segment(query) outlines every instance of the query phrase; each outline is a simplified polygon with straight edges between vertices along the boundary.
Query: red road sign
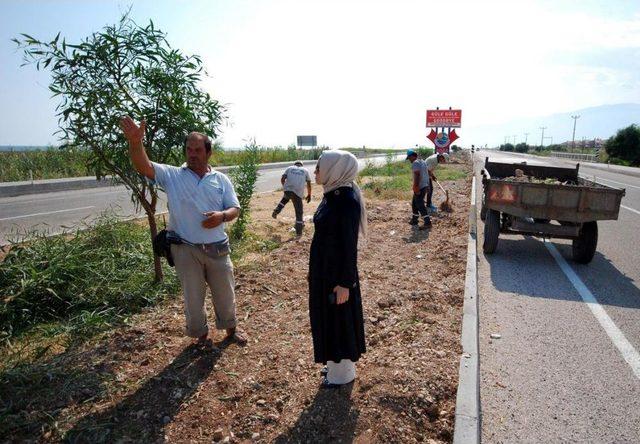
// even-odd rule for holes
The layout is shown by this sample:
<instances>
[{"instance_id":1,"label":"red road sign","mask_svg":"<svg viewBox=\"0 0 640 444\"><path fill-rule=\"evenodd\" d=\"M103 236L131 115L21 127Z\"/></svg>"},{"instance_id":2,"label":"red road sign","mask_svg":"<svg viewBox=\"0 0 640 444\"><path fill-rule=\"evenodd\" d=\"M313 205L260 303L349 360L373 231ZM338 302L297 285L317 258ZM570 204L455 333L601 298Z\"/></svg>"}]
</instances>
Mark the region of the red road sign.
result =
<instances>
[{"instance_id":1,"label":"red road sign","mask_svg":"<svg viewBox=\"0 0 640 444\"><path fill-rule=\"evenodd\" d=\"M457 128L461 127L461 110L427 110L426 119L426 127L447 127L451 128L453 127Z\"/></svg>"}]
</instances>

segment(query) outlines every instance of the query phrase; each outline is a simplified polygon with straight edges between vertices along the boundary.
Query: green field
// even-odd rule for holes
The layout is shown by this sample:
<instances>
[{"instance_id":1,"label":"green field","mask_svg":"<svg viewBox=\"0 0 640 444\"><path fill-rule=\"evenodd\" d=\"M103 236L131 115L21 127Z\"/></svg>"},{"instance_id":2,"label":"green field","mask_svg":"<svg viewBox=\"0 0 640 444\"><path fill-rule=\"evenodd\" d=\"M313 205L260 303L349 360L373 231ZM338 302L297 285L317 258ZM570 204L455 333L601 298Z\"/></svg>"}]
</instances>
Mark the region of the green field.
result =
<instances>
[{"instance_id":1,"label":"green field","mask_svg":"<svg viewBox=\"0 0 640 444\"><path fill-rule=\"evenodd\" d=\"M85 150L61 149L51 147L45 150L21 151L10 151L0 152L0 182L8 182L63 178L70 177L92 176L97 174L88 167L91 153ZM297 160L315 160L319 158L324 148L302 149L275 147L261 147L258 152L259 163L290 162ZM243 151L236 151L217 149L213 152L210 162L212 166L223 166L236 165ZM366 155L378 154L397 153L397 150L387 149L365 149ZM363 150L359 148L344 148L359 156L363 154Z\"/></svg>"},{"instance_id":2,"label":"green field","mask_svg":"<svg viewBox=\"0 0 640 444\"><path fill-rule=\"evenodd\" d=\"M374 166L370 163L360 172L360 180L367 196L385 199L410 199L412 191L412 185L411 164L407 161L389 161L381 166ZM466 173L453 166L439 165L436 169L435 174L439 181L444 181L461 179L467 177Z\"/></svg>"}]
</instances>

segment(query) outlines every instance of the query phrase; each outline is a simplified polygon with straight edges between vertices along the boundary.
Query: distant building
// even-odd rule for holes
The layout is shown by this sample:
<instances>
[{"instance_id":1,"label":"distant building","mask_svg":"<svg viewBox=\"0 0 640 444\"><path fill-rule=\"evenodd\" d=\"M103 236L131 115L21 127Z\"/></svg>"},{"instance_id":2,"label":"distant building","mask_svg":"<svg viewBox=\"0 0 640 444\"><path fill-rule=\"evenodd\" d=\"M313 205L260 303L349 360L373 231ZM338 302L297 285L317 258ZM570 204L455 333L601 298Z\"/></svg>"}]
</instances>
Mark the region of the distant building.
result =
<instances>
[{"instance_id":1,"label":"distant building","mask_svg":"<svg viewBox=\"0 0 640 444\"><path fill-rule=\"evenodd\" d=\"M604 144L605 144L606 140L599 138L593 138L595 139L583 140L576 140L575 145L576 149L583 149L588 148L595 149L599 149L603 148ZM569 150L574 146L572 141L566 141L559 144L561 146Z\"/></svg>"}]
</instances>

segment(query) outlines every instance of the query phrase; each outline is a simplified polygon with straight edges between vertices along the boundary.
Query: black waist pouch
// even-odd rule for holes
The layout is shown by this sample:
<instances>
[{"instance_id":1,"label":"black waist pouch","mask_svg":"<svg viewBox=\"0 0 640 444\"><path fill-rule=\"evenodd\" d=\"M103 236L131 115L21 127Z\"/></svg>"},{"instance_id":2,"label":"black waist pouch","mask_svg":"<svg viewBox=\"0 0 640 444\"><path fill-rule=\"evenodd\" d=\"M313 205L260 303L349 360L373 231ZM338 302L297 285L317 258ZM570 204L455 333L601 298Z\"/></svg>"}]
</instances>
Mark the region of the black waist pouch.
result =
<instances>
[{"instance_id":1,"label":"black waist pouch","mask_svg":"<svg viewBox=\"0 0 640 444\"><path fill-rule=\"evenodd\" d=\"M176 266L175 265L171 252L170 244L183 244L182 240L175 232L163 229L154 237L152 242L153 250L156 255L160 257L166 257L168 264L172 267Z\"/></svg>"}]
</instances>

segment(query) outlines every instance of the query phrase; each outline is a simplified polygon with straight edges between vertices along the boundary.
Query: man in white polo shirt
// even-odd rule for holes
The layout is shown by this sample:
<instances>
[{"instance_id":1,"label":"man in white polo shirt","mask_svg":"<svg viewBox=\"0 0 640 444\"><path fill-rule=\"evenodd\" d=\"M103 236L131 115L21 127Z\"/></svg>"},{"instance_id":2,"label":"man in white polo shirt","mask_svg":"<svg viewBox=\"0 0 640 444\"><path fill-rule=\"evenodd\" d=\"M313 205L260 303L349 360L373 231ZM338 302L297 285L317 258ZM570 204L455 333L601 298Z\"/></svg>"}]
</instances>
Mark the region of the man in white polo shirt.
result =
<instances>
[{"instance_id":1,"label":"man in white polo shirt","mask_svg":"<svg viewBox=\"0 0 640 444\"><path fill-rule=\"evenodd\" d=\"M151 162L148 157L142 144L145 128L144 120L139 126L127 115L121 121L121 126L129 143L129 153L136 170L162 187L167 194L170 217L169 228L180 236L184 243L171 245L171 251L184 296L187 335L203 341L207 339L209 329L204 305L207 283L211 291L214 307L216 328L226 330L227 338L245 345L247 337L237 329L233 266L229 256L228 238L223 225L239 215L240 206L232 184L226 175L213 170L208 163L211 153L211 142L205 134L194 132L190 133L185 140L186 165L179 167Z\"/></svg>"},{"instance_id":2,"label":"man in white polo shirt","mask_svg":"<svg viewBox=\"0 0 640 444\"><path fill-rule=\"evenodd\" d=\"M437 166L441 163L446 163L449 159L449 155L446 153L437 153L428 157L425 161L427 167L429 178L429 188L427 194L427 208L431 211L436 213L437 209L432 202L433 188L433 180L437 180L437 179L434 173Z\"/></svg>"},{"instance_id":3,"label":"man in white polo shirt","mask_svg":"<svg viewBox=\"0 0 640 444\"><path fill-rule=\"evenodd\" d=\"M309 203L311 199L311 181L309 171L303 167L302 161L296 161L293 166L288 167L283 174L281 178L281 183L283 186L284 195L272 214L273 219L277 217L287 203L291 200L294 206L296 219L295 228L297 236L301 236L304 227L303 214L303 204L302 200L304 196L305 188L305 183L307 192L306 198L306 202Z\"/></svg>"}]
</instances>

